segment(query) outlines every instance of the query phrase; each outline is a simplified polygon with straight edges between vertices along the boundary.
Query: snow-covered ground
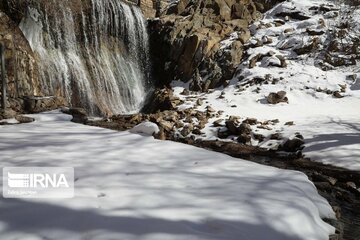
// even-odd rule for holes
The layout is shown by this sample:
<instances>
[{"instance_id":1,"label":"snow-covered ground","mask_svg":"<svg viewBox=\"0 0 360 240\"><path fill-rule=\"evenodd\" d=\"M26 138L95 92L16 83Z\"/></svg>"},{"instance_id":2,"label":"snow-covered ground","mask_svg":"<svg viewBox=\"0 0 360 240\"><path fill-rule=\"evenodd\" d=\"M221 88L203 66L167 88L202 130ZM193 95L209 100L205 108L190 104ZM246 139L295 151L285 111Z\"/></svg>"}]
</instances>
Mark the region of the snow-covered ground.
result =
<instances>
[{"instance_id":1,"label":"snow-covered ground","mask_svg":"<svg viewBox=\"0 0 360 240\"><path fill-rule=\"evenodd\" d=\"M247 50L249 57L238 67L238 73L226 88L217 89L213 93L205 94L195 94L195 98L190 99L180 95L185 86L178 82L172 82L176 94L186 102L179 108L192 107L204 111L208 105L217 111L224 111L221 117L212 119L203 131L203 139L216 139L218 127L213 127L213 122L218 119L226 119L230 116L240 116L242 120L249 118L256 118L261 121L278 119L279 123L266 130L253 127L256 132L268 136L273 133L279 133L286 138L292 136L299 131L304 137L306 142L304 151L305 155L313 160L354 170L360 170L360 75L356 70L356 66L335 68L327 71L323 70L318 66L321 53L328 45L332 27L339 19L335 16L340 6L332 5L333 1L317 0L307 0L301 1L291 0L282 3L265 14L264 19L256 23L251 27L253 34L249 44L254 45ZM275 105L268 104L266 98L270 92L286 91L290 103L282 103ZM319 46L308 53L299 55L294 52L309 43L318 37ZM310 18L305 20L279 17L275 14L296 12ZM266 139L260 146L268 148L276 148L282 142ZM330 10L326 13L308 9L324 6ZM264 55L250 68L250 60L260 54ZM202 98L204 105L196 106L196 98ZM337 98L332 95L336 90L344 98ZM281 67L281 58L286 60L286 66ZM230 36L224 43L232 40L235 36ZM288 122L295 122L292 126L284 125ZM316 37L307 32L315 32ZM259 82L253 84L254 79ZM259 144L253 141L254 146Z\"/></svg>"},{"instance_id":2,"label":"snow-covered ground","mask_svg":"<svg viewBox=\"0 0 360 240\"><path fill-rule=\"evenodd\" d=\"M0 239L69 239L174 240L211 239L216 240L235 239L260 240L267 239L286 240L327 240L329 234L334 233L334 228L323 222L320 217L334 217L334 213L326 200L319 196L313 184L300 172L276 169L237 159L221 154L173 142L155 140L151 137L75 124L69 121L71 117L55 112L32 115L37 121L28 124L0 126L0 166L75 167L75 199L0 199Z\"/></svg>"}]
</instances>

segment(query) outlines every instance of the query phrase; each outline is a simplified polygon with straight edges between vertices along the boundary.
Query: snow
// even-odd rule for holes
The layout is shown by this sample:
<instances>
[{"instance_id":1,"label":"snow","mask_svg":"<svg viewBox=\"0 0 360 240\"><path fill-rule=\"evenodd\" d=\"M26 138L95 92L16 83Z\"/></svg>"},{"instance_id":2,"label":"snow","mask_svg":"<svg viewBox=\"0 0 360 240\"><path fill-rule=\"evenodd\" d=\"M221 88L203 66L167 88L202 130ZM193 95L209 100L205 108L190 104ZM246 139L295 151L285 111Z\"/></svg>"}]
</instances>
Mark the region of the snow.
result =
<instances>
[{"instance_id":1,"label":"snow","mask_svg":"<svg viewBox=\"0 0 360 240\"><path fill-rule=\"evenodd\" d=\"M160 131L158 125L154 123L146 121L147 122L143 122L137 125L131 129L130 130L131 133L140 133L145 134L151 136L154 134L156 134Z\"/></svg>"},{"instance_id":2,"label":"snow","mask_svg":"<svg viewBox=\"0 0 360 240\"><path fill-rule=\"evenodd\" d=\"M258 129L256 125L252 127L255 132L269 136L274 133L280 133L285 139L299 132L304 136L306 142L304 152L305 156L320 162L350 169L360 171L360 114L358 110L360 105L360 79L354 80L348 77L354 74L360 75L356 67L352 68L347 67L324 71L315 65L322 46L327 44L330 26L334 25L335 19L326 19L319 13L310 12L309 8L317 5L333 3L325 0L306 0L302 1L290 0L279 4L274 8L266 13L261 21L254 23L250 28L253 35L248 44L252 44L264 38L271 38L273 42L259 47L251 47L246 51L249 58L241 63L238 68L237 73L227 88L220 88L207 94L192 93L193 100L180 95L184 87L176 81L172 84L175 94L186 102L178 108L181 109L193 107L198 110L204 111L209 104L216 110L225 111L220 117L211 119L199 138L212 140L217 139L218 127L213 127L213 122L219 119L226 119L230 116L240 116L243 121L248 117L256 118L260 121L278 119L280 123L270 126L271 130ZM319 36L320 46L319 51L313 51L308 54L298 56L293 50L302 46L310 41L310 37L306 32L306 28L314 30L322 30L326 33ZM275 26L274 21L280 19L275 15L282 12L299 12L306 16L311 17L307 20L293 20L283 21L285 25ZM268 104L266 98L270 92L286 91L289 103L282 103L275 105ZM268 139L260 144L255 140L251 144L275 150L282 142ZM255 67L249 69L249 60L259 54L265 55L262 59L257 62ZM272 64L279 65L278 55L286 58L287 68L269 66ZM338 91L345 97L339 99L325 93L327 91ZM256 84L250 82L254 79L267 79L268 83ZM197 98L203 98L204 105L197 107L195 103ZM294 121L295 126L285 126L285 122ZM271 22L271 27L265 28L260 26ZM287 29L295 29L287 34L283 31ZM340 92L343 85L345 92ZM223 93L224 98L218 98ZM228 39L225 44L230 45ZM319 23L325 21L324 25Z\"/></svg>"},{"instance_id":3,"label":"snow","mask_svg":"<svg viewBox=\"0 0 360 240\"><path fill-rule=\"evenodd\" d=\"M219 48L224 49L225 49L229 47L233 42L234 40L239 39L239 34L236 32L232 32L234 33L231 33L228 39L224 40L220 43L221 47Z\"/></svg>"},{"instance_id":4,"label":"snow","mask_svg":"<svg viewBox=\"0 0 360 240\"><path fill-rule=\"evenodd\" d=\"M328 202L318 194L316 188L303 173L273 168L230 157L225 155L173 142L156 140L152 137L76 124L69 121L71 117L56 111L31 116L37 121L27 124L0 126L0 139L1 167L21 166L75 167L75 197L71 199L0 199L0 239L89 239L164 240L237 239L260 240L264 239L291 240L327 240L329 234L334 233L334 228L322 221L320 217L334 218L334 214Z\"/></svg>"},{"instance_id":5,"label":"snow","mask_svg":"<svg viewBox=\"0 0 360 240\"><path fill-rule=\"evenodd\" d=\"M11 119L6 119L0 120L0 123L7 124L18 124L19 122L14 118L9 118Z\"/></svg>"}]
</instances>

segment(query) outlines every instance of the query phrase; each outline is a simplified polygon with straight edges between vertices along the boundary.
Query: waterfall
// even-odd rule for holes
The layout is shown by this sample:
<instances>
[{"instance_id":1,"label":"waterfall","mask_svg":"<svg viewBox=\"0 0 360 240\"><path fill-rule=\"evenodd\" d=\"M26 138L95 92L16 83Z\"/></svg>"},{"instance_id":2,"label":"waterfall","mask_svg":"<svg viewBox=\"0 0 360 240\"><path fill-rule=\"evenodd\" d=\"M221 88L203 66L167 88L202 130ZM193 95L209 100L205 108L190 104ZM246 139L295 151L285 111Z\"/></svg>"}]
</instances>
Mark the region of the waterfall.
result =
<instances>
[{"instance_id":1,"label":"waterfall","mask_svg":"<svg viewBox=\"0 0 360 240\"><path fill-rule=\"evenodd\" d=\"M38 59L40 76L44 94L65 97L70 105L85 107L91 114L114 114L138 112L142 105L146 94L148 74L149 70L147 65L149 61L148 40L145 21L140 9L136 6L130 5L119 0L48 0L40 1L28 7L27 15L21 20L20 27Z\"/></svg>"}]
</instances>

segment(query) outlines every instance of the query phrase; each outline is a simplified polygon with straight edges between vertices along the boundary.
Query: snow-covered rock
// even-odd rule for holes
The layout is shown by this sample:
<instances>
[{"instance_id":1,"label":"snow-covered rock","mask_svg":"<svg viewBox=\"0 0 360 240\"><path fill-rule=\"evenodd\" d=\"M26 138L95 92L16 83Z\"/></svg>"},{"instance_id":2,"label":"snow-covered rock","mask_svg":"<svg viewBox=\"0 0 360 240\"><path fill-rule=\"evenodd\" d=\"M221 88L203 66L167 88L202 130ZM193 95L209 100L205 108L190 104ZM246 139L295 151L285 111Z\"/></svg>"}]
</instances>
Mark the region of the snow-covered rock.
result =
<instances>
[{"instance_id":1,"label":"snow-covered rock","mask_svg":"<svg viewBox=\"0 0 360 240\"><path fill-rule=\"evenodd\" d=\"M128 131L130 131L132 133L138 133L145 134L151 136L155 134L159 133L160 130L159 129L158 125L154 123L146 121L147 122L143 122L137 125Z\"/></svg>"}]
</instances>

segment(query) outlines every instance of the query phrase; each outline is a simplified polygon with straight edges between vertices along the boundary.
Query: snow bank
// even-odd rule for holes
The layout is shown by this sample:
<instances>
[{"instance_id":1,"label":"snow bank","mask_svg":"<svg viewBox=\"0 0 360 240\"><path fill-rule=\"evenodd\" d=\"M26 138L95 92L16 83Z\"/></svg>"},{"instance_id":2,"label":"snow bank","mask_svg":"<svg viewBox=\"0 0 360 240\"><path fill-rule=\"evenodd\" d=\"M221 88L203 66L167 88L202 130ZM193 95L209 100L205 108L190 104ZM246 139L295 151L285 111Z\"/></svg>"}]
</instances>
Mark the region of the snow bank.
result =
<instances>
[{"instance_id":1,"label":"snow bank","mask_svg":"<svg viewBox=\"0 0 360 240\"><path fill-rule=\"evenodd\" d=\"M152 136L153 134L157 134L160 131L158 126L157 125L157 124L150 122L143 122L130 129L129 131L132 133L140 133Z\"/></svg>"},{"instance_id":2,"label":"snow bank","mask_svg":"<svg viewBox=\"0 0 360 240\"><path fill-rule=\"evenodd\" d=\"M0 128L0 167L19 166L73 166L75 170L75 198L66 200L0 199L0 239L100 239L153 240L203 240L207 239L220 240L236 240L240 239L257 240L269 239L284 240L327 240L329 234L334 233L334 228L323 222L320 217L334 217L334 213L325 199L318 195L317 190L304 174L294 171L288 171L264 166L186 145L165 141L160 141L127 132L120 132L77 124L70 122L60 113L52 112L33 116L38 120L32 123L14 126L4 126Z\"/></svg>"}]
</instances>

